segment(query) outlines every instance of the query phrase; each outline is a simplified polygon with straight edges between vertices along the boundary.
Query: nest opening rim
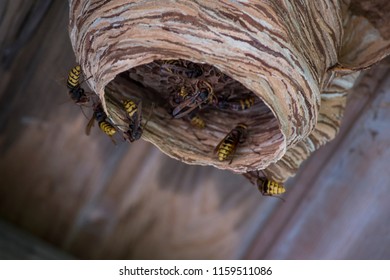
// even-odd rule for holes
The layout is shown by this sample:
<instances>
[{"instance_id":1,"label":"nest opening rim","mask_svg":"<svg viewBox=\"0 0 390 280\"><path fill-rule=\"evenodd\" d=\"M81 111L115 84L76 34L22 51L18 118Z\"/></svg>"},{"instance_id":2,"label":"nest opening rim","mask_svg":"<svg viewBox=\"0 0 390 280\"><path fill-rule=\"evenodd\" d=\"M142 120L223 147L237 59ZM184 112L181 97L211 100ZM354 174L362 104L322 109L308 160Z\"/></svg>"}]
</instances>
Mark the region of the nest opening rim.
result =
<instances>
[{"instance_id":1,"label":"nest opening rim","mask_svg":"<svg viewBox=\"0 0 390 280\"><path fill-rule=\"evenodd\" d=\"M142 101L143 125L147 122L142 138L158 147L161 151L173 158L183 161L188 164L205 165L210 165L220 169L228 169L240 173L262 169L281 158L285 151L285 136L281 130L279 120L270 107L264 101L259 94L253 93L258 99L257 104L245 111L239 112L227 112L223 110L206 109L203 115L206 119L207 126L201 130L192 127L186 118L175 119L167 113L166 108L161 107L161 94L147 83L146 85L139 81L130 78L126 81L123 77L131 72L163 59L159 58L147 63L140 64L116 75L105 87L103 98L106 106L106 111L112 122L123 130L128 124L123 123L123 119L116 117L125 114L124 109L110 102L112 98L119 100L135 98ZM219 161L215 153L215 146L239 123L247 123L250 127L248 133L248 141L238 145L236 152L231 163L227 161ZM241 85L247 90L249 90L245 85L221 71L216 65L211 66ZM266 123L254 125L256 119L258 121L266 116ZM226 122L233 114L235 121ZM201 63L185 60L198 65ZM253 111L260 108L261 113ZM258 118L251 118L256 114ZM204 62L200 65L209 65ZM181 61L180 57L174 59Z\"/></svg>"}]
</instances>

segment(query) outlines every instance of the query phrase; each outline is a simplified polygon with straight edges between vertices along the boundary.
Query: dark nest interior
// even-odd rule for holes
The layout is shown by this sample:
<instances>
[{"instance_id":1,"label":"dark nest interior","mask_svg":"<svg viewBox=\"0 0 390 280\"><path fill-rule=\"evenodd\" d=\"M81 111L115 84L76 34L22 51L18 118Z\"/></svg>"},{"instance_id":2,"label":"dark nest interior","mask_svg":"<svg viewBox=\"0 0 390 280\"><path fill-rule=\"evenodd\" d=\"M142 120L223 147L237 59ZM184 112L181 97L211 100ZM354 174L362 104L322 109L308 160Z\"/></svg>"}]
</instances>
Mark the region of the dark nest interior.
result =
<instances>
[{"instance_id":1,"label":"dark nest interior","mask_svg":"<svg viewBox=\"0 0 390 280\"><path fill-rule=\"evenodd\" d=\"M256 95L240 83L221 72L215 67L205 64L199 64L184 60L156 60L151 63L138 66L120 74L105 87L105 100L109 116L112 122L123 131L134 129L131 125L132 120L126 113L123 101L132 100L137 104L140 121L140 125L143 130L143 138L153 143L170 156L190 164L211 165L224 169L230 169L237 172L244 172L257 169L262 166L267 165L270 158L279 153L283 138L277 119L267 105ZM217 148L219 143L239 124L245 124L247 128L246 134L239 138L236 148L229 157L222 161L218 157Z\"/></svg>"}]
</instances>

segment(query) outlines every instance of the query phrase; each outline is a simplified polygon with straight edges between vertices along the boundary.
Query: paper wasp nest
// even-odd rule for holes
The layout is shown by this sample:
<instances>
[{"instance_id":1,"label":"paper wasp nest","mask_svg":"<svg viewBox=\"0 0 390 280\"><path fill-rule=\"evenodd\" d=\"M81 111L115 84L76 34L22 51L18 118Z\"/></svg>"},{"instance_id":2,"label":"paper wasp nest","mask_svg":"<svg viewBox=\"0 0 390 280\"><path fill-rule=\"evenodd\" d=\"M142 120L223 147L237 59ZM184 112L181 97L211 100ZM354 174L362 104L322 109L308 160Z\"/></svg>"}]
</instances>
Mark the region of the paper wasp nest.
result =
<instances>
[{"instance_id":1,"label":"paper wasp nest","mask_svg":"<svg viewBox=\"0 0 390 280\"><path fill-rule=\"evenodd\" d=\"M388 54L390 42L364 17L351 14L349 1L326 0L320 1L250 1L162 1L122 0L103 1L91 0L70 0L70 35L77 59L81 65L90 87L98 94L108 115L119 128L127 126L119 116L123 114L122 99L142 100L143 125L147 122L142 138L153 143L170 156L190 164L209 165L241 173L262 169L269 178L282 182L295 173L301 162L320 146L334 138L340 124L346 101L346 91L351 88L361 69L367 68ZM190 113L176 119L172 115L174 94L180 94L183 87L187 92L207 88L212 90L218 102L204 104L195 110L204 120L206 125L202 130L190 124ZM248 134L243 143L239 144L232 162L219 160L214 151L216 146L239 122L248 125ZM256 97L254 105L247 109L222 108L220 100L238 100ZM179 74L184 68L190 71Z\"/></svg>"}]
</instances>

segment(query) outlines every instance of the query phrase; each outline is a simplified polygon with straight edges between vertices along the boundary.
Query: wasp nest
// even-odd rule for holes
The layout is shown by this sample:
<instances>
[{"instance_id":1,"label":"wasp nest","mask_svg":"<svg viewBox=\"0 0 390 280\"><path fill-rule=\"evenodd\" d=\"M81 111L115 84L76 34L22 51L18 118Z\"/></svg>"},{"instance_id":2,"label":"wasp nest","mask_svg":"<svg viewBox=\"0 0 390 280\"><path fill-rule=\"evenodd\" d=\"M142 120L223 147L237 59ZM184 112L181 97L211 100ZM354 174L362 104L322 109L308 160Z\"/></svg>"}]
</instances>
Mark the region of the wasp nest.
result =
<instances>
[{"instance_id":1,"label":"wasp nest","mask_svg":"<svg viewBox=\"0 0 390 280\"><path fill-rule=\"evenodd\" d=\"M261 170L270 178L282 182L295 173L300 164L312 152L335 136L345 107L346 92L353 84L360 70L373 64L389 53L389 43L366 18L351 14L348 1L237 1L218 0L212 1L144 1L115 0L111 1L84 0L70 0L70 35L77 59L81 65L89 85L99 96L106 112L117 127L128 127L123 118L124 111L122 100L135 100L142 110L143 139L153 143L169 156L191 164L210 165L240 173ZM239 124L247 125L247 133L237 147L233 160L220 161L215 152L216 145Z\"/></svg>"}]
</instances>

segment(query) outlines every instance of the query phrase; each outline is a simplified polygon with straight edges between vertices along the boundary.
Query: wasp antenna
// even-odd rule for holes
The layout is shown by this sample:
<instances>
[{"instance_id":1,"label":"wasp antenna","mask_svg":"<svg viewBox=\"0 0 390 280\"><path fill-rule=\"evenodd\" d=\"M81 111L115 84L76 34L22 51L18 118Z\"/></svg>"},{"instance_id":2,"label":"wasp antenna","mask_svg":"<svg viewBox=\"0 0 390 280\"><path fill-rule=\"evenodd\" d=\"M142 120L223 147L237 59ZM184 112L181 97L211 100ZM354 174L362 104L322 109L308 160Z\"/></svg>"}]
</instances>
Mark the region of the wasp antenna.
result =
<instances>
[{"instance_id":1,"label":"wasp antenna","mask_svg":"<svg viewBox=\"0 0 390 280\"><path fill-rule=\"evenodd\" d=\"M253 151L252 152L261 156L261 153L257 152L252 148L249 148Z\"/></svg>"},{"instance_id":2,"label":"wasp antenna","mask_svg":"<svg viewBox=\"0 0 390 280\"><path fill-rule=\"evenodd\" d=\"M87 78L81 79L79 83L80 85L92 78L92 76L90 76Z\"/></svg>"},{"instance_id":3,"label":"wasp antenna","mask_svg":"<svg viewBox=\"0 0 390 280\"><path fill-rule=\"evenodd\" d=\"M86 81L90 79L91 78L93 77L91 76L88 77L84 79L86 80L83 81Z\"/></svg>"}]
</instances>

